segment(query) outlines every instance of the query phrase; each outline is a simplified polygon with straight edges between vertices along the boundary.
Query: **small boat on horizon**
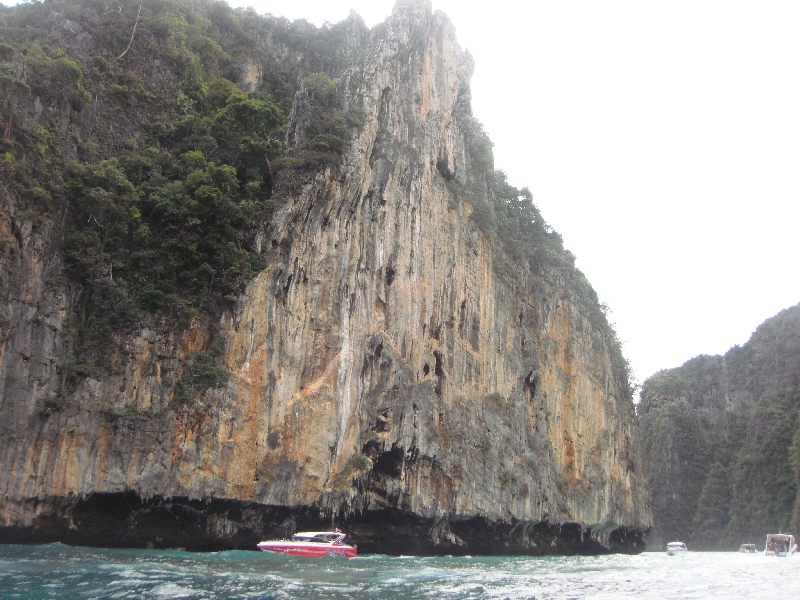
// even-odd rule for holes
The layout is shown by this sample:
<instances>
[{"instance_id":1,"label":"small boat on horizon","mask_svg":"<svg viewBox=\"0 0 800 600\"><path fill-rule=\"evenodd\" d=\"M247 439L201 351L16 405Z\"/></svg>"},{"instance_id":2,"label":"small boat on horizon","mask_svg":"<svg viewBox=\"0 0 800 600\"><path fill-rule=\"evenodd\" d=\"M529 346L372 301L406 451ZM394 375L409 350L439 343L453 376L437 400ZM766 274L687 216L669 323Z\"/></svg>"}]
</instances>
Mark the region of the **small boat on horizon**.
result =
<instances>
[{"instance_id":1,"label":"small boat on horizon","mask_svg":"<svg viewBox=\"0 0 800 600\"><path fill-rule=\"evenodd\" d=\"M780 532L777 534L767 534L766 539L765 556L787 557L792 555L797 551L794 535L784 534Z\"/></svg>"},{"instance_id":2,"label":"small boat on horizon","mask_svg":"<svg viewBox=\"0 0 800 600\"><path fill-rule=\"evenodd\" d=\"M291 539L266 541L260 542L257 546L260 550L295 556L327 557L338 557L355 558L357 554L357 547L347 543L347 535L339 530L335 532L303 532L294 534Z\"/></svg>"},{"instance_id":3,"label":"small boat on horizon","mask_svg":"<svg viewBox=\"0 0 800 600\"><path fill-rule=\"evenodd\" d=\"M675 541L667 544L667 555L672 556L679 554L689 552L684 542Z\"/></svg>"},{"instance_id":4,"label":"small boat on horizon","mask_svg":"<svg viewBox=\"0 0 800 600\"><path fill-rule=\"evenodd\" d=\"M740 545L739 550L740 553L757 553L758 551L755 545L756 544L754 544L745 543Z\"/></svg>"}]
</instances>

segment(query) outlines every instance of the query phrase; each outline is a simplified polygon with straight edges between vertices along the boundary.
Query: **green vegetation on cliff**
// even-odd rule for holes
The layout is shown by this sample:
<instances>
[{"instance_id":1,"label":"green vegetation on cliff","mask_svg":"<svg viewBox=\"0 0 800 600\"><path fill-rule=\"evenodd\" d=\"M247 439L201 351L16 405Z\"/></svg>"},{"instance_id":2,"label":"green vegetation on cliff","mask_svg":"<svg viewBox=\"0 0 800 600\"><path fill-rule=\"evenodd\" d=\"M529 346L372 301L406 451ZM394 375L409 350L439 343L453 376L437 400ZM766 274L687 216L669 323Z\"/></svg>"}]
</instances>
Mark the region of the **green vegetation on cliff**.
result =
<instances>
[{"instance_id":1,"label":"green vegetation on cliff","mask_svg":"<svg viewBox=\"0 0 800 600\"><path fill-rule=\"evenodd\" d=\"M128 7L100 0L81 2L55 0L0 9L0 80L3 135L0 144L0 179L10 194L3 198L5 218L32 222L38 229L57 228L69 283L82 291L73 339L75 359L64 374L65 384L80 376L98 377L115 369L118 336L141 326L185 327L191 319L212 317L232 301L266 262L256 234L270 220L277 177L295 186L305 170L335 162L351 127L358 124L358 117L337 109L334 96L336 85L326 72L338 68L343 25L316 28L304 21L293 22L212 1L152 0ZM308 124L309 141L292 153L284 143L288 113L300 87L307 88L313 115Z\"/></svg>"},{"instance_id":2,"label":"green vegetation on cliff","mask_svg":"<svg viewBox=\"0 0 800 600\"><path fill-rule=\"evenodd\" d=\"M762 324L745 346L733 348L723 356L699 356L679 368L659 372L644 383L639 411L645 472L649 480L655 528L650 541L657 545L679 538L698 549L732 549L744 542L761 543L764 534L779 530L795 530L800 514L800 363L800 305L783 311Z\"/></svg>"}]
</instances>

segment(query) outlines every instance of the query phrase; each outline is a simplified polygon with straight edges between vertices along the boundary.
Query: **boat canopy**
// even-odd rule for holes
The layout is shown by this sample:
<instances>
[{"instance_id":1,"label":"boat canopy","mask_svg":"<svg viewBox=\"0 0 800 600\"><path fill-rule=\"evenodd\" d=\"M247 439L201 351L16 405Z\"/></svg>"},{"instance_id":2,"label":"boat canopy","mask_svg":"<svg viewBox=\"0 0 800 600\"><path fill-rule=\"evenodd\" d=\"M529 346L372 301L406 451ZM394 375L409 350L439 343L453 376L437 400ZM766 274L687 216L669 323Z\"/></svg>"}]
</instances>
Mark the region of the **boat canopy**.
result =
<instances>
[{"instance_id":1,"label":"boat canopy","mask_svg":"<svg viewBox=\"0 0 800 600\"><path fill-rule=\"evenodd\" d=\"M309 541L321 543L330 543L344 538L346 534L339 532L303 532L294 534L292 541Z\"/></svg>"}]
</instances>

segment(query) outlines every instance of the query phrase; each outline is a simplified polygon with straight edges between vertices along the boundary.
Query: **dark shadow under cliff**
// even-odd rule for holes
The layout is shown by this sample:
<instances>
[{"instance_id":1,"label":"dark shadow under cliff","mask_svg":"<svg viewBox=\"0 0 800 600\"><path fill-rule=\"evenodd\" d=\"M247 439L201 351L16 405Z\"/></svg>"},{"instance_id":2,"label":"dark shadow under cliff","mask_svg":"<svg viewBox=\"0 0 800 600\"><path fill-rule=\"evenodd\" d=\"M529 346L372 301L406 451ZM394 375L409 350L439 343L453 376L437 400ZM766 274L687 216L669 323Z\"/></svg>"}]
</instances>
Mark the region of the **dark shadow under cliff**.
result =
<instances>
[{"instance_id":1,"label":"dark shadow under cliff","mask_svg":"<svg viewBox=\"0 0 800 600\"><path fill-rule=\"evenodd\" d=\"M622 527L615 529L604 543L576 523L496 523L477 517L466 520L433 520L414 517L396 510L374 511L331 517L312 507L290 508L219 499L206 501L181 498L143 500L134 493L94 493L84 498L52 498L32 503L26 509L43 512L30 527L0 527L0 543L45 543L60 542L73 545L114 547L181 548L192 551L255 550L258 542L266 539L287 537L297 530L327 530L335 526L348 532L362 553L376 553L392 555L598 555L612 552L634 554L644 551L646 532Z\"/></svg>"}]
</instances>

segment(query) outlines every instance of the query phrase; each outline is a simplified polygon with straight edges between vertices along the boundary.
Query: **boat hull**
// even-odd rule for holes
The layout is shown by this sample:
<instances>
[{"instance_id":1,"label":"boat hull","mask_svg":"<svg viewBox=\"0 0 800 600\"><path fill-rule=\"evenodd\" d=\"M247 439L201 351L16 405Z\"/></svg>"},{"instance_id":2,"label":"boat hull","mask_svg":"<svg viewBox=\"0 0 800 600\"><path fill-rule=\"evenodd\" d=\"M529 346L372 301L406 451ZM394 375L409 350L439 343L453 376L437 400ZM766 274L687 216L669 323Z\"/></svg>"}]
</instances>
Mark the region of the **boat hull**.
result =
<instances>
[{"instance_id":1,"label":"boat hull","mask_svg":"<svg viewBox=\"0 0 800 600\"><path fill-rule=\"evenodd\" d=\"M263 551L272 552L285 555L311 557L334 557L355 558L357 555L357 549L351 546L342 544L307 544L288 542L262 542L258 544L258 548Z\"/></svg>"}]
</instances>

